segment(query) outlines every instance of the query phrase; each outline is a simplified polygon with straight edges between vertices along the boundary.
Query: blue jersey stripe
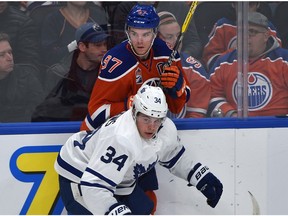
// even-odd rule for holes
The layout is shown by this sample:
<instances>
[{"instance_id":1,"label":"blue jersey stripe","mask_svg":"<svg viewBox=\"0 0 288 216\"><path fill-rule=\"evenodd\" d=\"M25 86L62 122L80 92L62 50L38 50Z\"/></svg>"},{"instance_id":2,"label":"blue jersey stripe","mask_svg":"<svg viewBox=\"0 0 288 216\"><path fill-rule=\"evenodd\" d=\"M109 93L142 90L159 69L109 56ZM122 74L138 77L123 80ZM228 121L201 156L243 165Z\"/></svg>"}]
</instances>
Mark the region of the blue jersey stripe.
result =
<instances>
[{"instance_id":1,"label":"blue jersey stripe","mask_svg":"<svg viewBox=\"0 0 288 216\"><path fill-rule=\"evenodd\" d=\"M173 167L183 154L185 151L184 145L181 150L180 150L178 154L169 161L167 162L163 162L159 161L160 164L165 167L169 169Z\"/></svg>"},{"instance_id":2,"label":"blue jersey stripe","mask_svg":"<svg viewBox=\"0 0 288 216\"><path fill-rule=\"evenodd\" d=\"M69 164L61 158L60 153L57 158L57 162L59 165L60 166L64 169L73 174L79 178L81 178L83 174L83 172L77 169Z\"/></svg>"}]
</instances>

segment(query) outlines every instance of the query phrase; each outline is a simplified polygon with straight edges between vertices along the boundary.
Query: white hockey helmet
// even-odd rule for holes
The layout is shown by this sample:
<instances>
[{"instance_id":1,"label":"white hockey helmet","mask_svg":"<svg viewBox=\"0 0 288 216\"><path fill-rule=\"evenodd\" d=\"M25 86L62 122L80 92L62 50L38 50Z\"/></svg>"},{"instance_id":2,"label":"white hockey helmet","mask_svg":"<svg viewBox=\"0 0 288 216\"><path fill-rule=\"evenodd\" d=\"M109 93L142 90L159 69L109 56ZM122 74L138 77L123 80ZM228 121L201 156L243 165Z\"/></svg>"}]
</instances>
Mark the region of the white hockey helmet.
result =
<instances>
[{"instance_id":1,"label":"white hockey helmet","mask_svg":"<svg viewBox=\"0 0 288 216\"><path fill-rule=\"evenodd\" d=\"M137 93L134 97L133 101L134 117L136 117L138 112L140 112L143 114L156 118L165 118L167 114L168 108L165 95L161 88L147 85L142 85L137 92Z\"/></svg>"}]
</instances>

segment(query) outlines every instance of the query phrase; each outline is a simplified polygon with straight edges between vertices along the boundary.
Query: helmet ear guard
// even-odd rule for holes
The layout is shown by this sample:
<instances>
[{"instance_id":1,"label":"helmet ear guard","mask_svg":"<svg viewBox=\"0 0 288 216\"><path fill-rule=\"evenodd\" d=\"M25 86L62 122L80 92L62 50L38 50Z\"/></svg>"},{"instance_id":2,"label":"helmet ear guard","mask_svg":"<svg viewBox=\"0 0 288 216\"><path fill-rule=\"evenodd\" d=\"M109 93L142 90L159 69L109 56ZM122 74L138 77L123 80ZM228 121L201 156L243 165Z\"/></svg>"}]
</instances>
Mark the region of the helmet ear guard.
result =
<instances>
[{"instance_id":1,"label":"helmet ear guard","mask_svg":"<svg viewBox=\"0 0 288 216\"><path fill-rule=\"evenodd\" d=\"M151 117L158 118L165 118L167 114L168 108L165 95L161 88L159 87L150 86L146 85L143 85L138 91L136 95L134 96L133 105L133 115L135 119L139 111L141 113Z\"/></svg>"}]
</instances>

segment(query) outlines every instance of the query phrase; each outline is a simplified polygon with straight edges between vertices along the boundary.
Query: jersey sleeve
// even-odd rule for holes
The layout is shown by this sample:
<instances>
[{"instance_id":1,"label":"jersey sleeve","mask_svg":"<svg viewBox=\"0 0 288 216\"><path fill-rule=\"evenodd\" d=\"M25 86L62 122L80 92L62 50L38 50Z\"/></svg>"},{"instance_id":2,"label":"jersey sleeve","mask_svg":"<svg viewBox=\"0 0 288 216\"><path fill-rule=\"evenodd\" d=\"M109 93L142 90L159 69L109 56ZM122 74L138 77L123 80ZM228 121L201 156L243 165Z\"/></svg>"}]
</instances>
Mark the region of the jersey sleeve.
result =
<instances>
[{"instance_id":1,"label":"jersey sleeve","mask_svg":"<svg viewBox=\"0 0 288 216\"><path fill-rule=\"evenodd\" d=\"M190 98L187 103L186 110L186 118L196 118L205 117L207 113L208 105L210 100L211 90L210 85L210 81L207 79L208 75L205 69L201 63L196 59L191 56L182 59L182 63L184 60L183 67L184 72L186 75L188 80L188 84L190 88L191 91Z\"/></svg>"},{"instance_id":2,"label":"jersey sleeve","mask_svg":"<svg viewBox=\"0 0 288 216\"><path fill-rule=\"evenodd\" d=\"M211 93L211 98L209 104L208 112L208 116L214 117L213 116L213 112L219 110L219 108L224 116L230 111L233 112L237 107L234 101L234 104L232 104L227 101L227 96L230 99L231 96L227 95L226 89L232 89L232 84L233 86L235 79L236 81L236 75L235 71L237 71L237 68L235 62L233 65L233 59L237 58L236 57L236 50L235 50L231 52L218 59L215 63L215 64L211 70L212 72L210 77ZM230 100L231 103L234 100Z\"/></svg>"},{"instance_id":3,"label":"jersey sleeve","mask_svg":"<svg viewBox=\"0 0 288 216\"><path fill-rule=\"evenodd\" d=\"M211 94L210 81L208 80L204 77L199 74L199 72L194 70L190 68L189 68L185 70L185 71L188 77L190 89L191 89L191 93L190 98L187 103L186 118L199 118L204 117L206 116L209 103Z\"/></svg>"},{"instance_id":4,"label":"jersey sleeve","mask_svg":"<svg viewBox=\"0 0 288 216\"><path fill-rule=\"evenodd\" d=\"M159 164L169 169L177 162L182 155L185 150L185 148L180 144L176 126L175 125L169 118L166 118L162 128L161 127L158 133L158 135L159 139L162 140L164 147L160 150L162 150L159 155Z\"/></svg>"},{"instance_id":5,"label":"jersey sleeve","mask_svg":"<svg viewBox=\"0 0 288 216\"><path fill-rule=\"evenodd\" d=\"M89 161L86 169L84 172L80 183L84 201L90 211L95 215L104 215L112 205L118 202L113 196L116 190L116 186L123 181L125 175L127 171L131 165L135 155L132 150L124 146L130 141L123 137L124 136L112 136L104 141L103 140L103 145L98 145Z\"/></svg>"},{"instance_id":6,"label":"jersey sleeve","mask_svg":"<svg viewBox=\"0 0 288 216\"><path fill-rule=\"evenodd\" d=\"M220 56L227 50L233 48L235 48L236 44L236 28L235 23L231 23L231 21L224 18L219 20L214 28L214 29L209 37L209 40L203 50L203 57L202 59L208 69L210 69L219 56Z\"/></svg>"},{"instance_id":7,"label":"jersey sleeve","mask_svg":"<svg viewBox=\"0 0 288 216\"><path fill-rule=\"evenodd\" d=\"M180 139L178 135L176 126L175 125L171 120L167 118L162 129L164 129L159 131L159 138L162 139L164 148L162 149L162 153L160 154L159 163L159 164L168 169L173 174L185 180L187 180L188 175L192 168L194 167L195 163L193 159L191 156L186 154L186 151L184 146L180 143Z\"/></svg>"}]
</instances>

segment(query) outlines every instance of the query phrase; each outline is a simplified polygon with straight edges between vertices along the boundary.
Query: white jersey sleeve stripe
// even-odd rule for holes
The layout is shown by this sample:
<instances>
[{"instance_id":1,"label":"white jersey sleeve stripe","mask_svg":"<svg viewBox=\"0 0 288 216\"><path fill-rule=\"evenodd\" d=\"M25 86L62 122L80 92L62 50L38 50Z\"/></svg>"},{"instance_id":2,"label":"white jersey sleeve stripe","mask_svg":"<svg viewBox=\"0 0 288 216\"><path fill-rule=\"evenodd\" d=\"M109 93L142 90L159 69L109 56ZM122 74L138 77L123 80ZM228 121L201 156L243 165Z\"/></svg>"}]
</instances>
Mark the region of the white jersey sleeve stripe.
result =
<instances>
[{"instance_id":1,"label":"white jersey sleeve stripe","mask_svg":"<svg viewBox=\"0 0 288 216\"><path fill-rule=\"evenodd\" d=\"M174 156L171 160L166 162L160 161L159 160L159 164L169 169L173 167L181 157L185 151L185 147L183 146L180 151L179 151L177 155Z\"/></svg>"}]
</instances>

